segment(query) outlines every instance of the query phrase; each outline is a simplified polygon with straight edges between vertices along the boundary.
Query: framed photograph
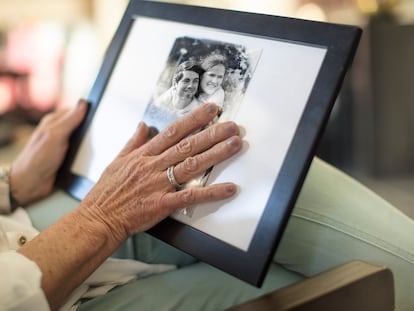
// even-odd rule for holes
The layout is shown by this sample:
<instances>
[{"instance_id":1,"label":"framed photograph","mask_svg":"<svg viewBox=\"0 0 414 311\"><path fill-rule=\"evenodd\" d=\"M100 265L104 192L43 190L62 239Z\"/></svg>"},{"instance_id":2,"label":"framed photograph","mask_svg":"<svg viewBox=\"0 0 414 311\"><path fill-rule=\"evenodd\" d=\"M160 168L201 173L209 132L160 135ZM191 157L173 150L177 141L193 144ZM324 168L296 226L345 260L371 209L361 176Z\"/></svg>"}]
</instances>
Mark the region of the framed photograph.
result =
<instances>
[{"instance_id":1,"label":"framed photograph","mask_svg":"<svg viewBox=\"0 0 414 311\"><path fill-rule=\"evenodd\" d=\"M94 185L107 165L113 160L142 120L159 130L204 102L212 101L221 107L221 114L214 122L233 120L245 128L248 146L239 156L213 167L185 186L191 187L232 180L240 186L239 194L230 200L191 207L177 212L149 231L154 236L254 286L261 286L313 157L316 145L323 131L347 70L351 63L362 31L355 27L243 12L158 2L131 0L105 56L102 66L88 97L91 107L86 119L73 136L69 151L58 178L58 185L80 201Z\"/></svg>"}]
</instances>

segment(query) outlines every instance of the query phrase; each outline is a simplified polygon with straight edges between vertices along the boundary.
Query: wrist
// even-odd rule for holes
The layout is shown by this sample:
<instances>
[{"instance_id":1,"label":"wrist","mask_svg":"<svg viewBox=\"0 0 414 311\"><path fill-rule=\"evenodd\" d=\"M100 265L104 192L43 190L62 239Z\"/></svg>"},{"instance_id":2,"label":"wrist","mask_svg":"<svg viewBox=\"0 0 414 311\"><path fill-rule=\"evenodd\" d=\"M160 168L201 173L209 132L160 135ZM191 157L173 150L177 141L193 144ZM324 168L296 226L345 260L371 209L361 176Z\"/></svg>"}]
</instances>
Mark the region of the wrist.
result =
<instances>
[{"instance_id":1,"label":"wrist","mask_svg":"<svg viewBox=\"0 0 414 311\"><path fill-rule=\"evenodd\" d=\"M14 205L25 206L38 200L44 198L51 193L52 193L54 185L54 178L45 178L38 170L34 170L30 167L23 166L19 163L14 162L10 167L9 174L10 194L10 198L14 201L11 201Z\"/></svg>"},{"instance_id":2,"label":"wrist","mask_svg":"<svg viewBox=\"0 0 414 311\"><path fill-rule=\"evenodd\" d=\"M114 251L128 238L119 232L119 227L112 224L113 220L103 216L101 214L99 211L83 201L82 201L78 207L74 212L73 210L74 216L80 221L78 222L86 223L91 235L93 235L101 240L104 240L108 248L113 248Z\"/></svg>"},{"instance_id":3,"label":"wrist","mask_svg":"<svg viewBox=\"0 0 414 311\"><path fill-rule=\"evenodd\" d=\"M12 192L11 181L11 166L7 165L3 165L5 166L0 166L0 180L2 192L1 194L2 198L0 198L0 210L5 211L11 212L16 209L19 205Z\"/></svg>"}]
</instances>

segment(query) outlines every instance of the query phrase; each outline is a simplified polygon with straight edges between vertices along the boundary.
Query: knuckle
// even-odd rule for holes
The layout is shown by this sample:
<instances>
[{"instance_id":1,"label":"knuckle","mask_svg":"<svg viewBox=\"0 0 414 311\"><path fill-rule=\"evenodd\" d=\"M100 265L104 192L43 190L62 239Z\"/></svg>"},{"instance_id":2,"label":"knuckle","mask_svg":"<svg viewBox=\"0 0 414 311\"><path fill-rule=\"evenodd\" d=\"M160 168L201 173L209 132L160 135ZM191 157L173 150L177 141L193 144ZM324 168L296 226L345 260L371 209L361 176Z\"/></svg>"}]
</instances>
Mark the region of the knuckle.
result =
<instances>
[{"instance_id":1,"label":"knuckle","mask_svg":"<svg viewBox=\"0 0 414 311\"><path fill-rule=\"evenodd\" d=\"M195 203L197 198L196 193L196 189L194 188L189 188L179 192L181 201L186 205Z\"/></svg>"},{"instance_id":2,"label":"knuckle","mask_svg":"<svg viewBox=\"0 0 414 311\"><path fill-rule=\"evenodd\" d=\"M191 142L188 140L186 139L179 142L179 143L175 145L175 151L180 154L187 155L187 154L191 154L193 148Z\"/></svg>"},{"instance_id":3,"label":"knuckle","mask_svg":"<svg viewBox=\"0 0 414 311\"><path fill-rule=\"evenodd\" d=\"M172 124L169 126L163 131L161 133L163 137L169 140L177 135L178 131L177 126L174 124Z\"/></svg>"},{"instance_id":4,"label":"knuckle","mask_svg":"<svg viewBox=\"0 0 414 311\"><path fill-rule=\"evenodd\" d=\"M216 200L216 196L214 191L211 189L207 189L209 188L205 189L204 194L205 200L209 201L213 201Z\"/></svg>"},{"instance_id":5,"label":"knuckle","mask_svg":"<svg viewBox=\"0 0 414 311\"><path fill-rule=\"evenodd\" d=\"M210 142L211 140L211 142L215 141L215 139L217 135L217 126L211 126L213 127L209 127L207 132L207 136Z\"/></svg>"},{"instance_id":6,"label":"knuckle","mask_svg":"<svg viewBox=\"0 0 414 311\"><path fill-rule=\"evenodd\" d=\"M183 162L183 169L185 173L185 174L190 175L196 172L198 172L200 165L200 164L197 158L193 157L187 157Z\"/></svg>"}]
</instances>

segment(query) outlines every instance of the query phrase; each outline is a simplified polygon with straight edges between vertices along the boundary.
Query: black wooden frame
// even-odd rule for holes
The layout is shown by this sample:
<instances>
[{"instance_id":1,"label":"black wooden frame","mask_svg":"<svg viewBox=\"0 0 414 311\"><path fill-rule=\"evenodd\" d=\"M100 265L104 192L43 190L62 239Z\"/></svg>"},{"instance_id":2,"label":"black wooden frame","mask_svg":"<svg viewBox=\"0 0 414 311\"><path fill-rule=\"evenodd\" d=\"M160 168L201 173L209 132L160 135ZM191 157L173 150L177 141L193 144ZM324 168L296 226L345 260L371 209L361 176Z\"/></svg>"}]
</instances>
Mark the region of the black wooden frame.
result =
<instances>
[{"instance_id":1,"label":"black wooden frame","mask_svg":"<svg viewBox=\"0 0 414 311\"><path fill-rule=\"evenodd\" d=\"M310 96L279 174L274 183L272 191L249 248L247 252L243 251L171 218L165 220L148 232L154 236L238 278L256 286L261 286L274 253L281 238L288 219L313 157L316 145L327 122L329 115L339 91L347 69L350 65L362 32L358 27L302 20L290 18L202 7L166 3L132 0L128 6L106 54L100 71L88 97L88 101L91 105L90 110L85 120L71 138L71 143L67 156L58 176L58 185L80 201L93 186L93 182L71 172L70 168L88 126L93 121L93 117L129 32L130 27L137 16L142 16L203 26L271 39L291 41L308 45L322 46L328 50Z\"/></svg>"}]
</instances>

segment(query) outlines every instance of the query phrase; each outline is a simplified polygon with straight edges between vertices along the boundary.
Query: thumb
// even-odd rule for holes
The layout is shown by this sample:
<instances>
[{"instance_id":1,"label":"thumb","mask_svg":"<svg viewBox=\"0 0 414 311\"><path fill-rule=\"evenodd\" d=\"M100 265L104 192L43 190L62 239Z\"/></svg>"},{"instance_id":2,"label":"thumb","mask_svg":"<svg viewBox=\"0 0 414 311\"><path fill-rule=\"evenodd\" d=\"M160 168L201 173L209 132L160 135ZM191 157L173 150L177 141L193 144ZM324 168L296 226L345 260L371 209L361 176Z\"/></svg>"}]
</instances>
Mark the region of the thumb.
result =
<instances>
[{"instance_id":1,"label":"thumb","mask_svg":"<svg viewBox=\"0 0 414 311\"><path fill-rule=\"evenodd\" d=\"M88 104L84 99L80 99L82 100L79 100L77 106L63 115L61 120L60 121L60 126L62 130L65 134L69 136L73 131L76 127L78 127L84 118L88 109Z\"/></svg>"},{"instance_id":2,"label":"thumb","mask_svg":"<svg viewBox=\"0 0 414 311\"><path fill-rule=\"evenodd\" d=\"M147 142L149 133L149 129L145 123L144 122L140 122L137 128L137 129L133 135L126 144L122 150L119 155L121 156L125 155L138 148Z\"/></svg>"}]
</instances>

